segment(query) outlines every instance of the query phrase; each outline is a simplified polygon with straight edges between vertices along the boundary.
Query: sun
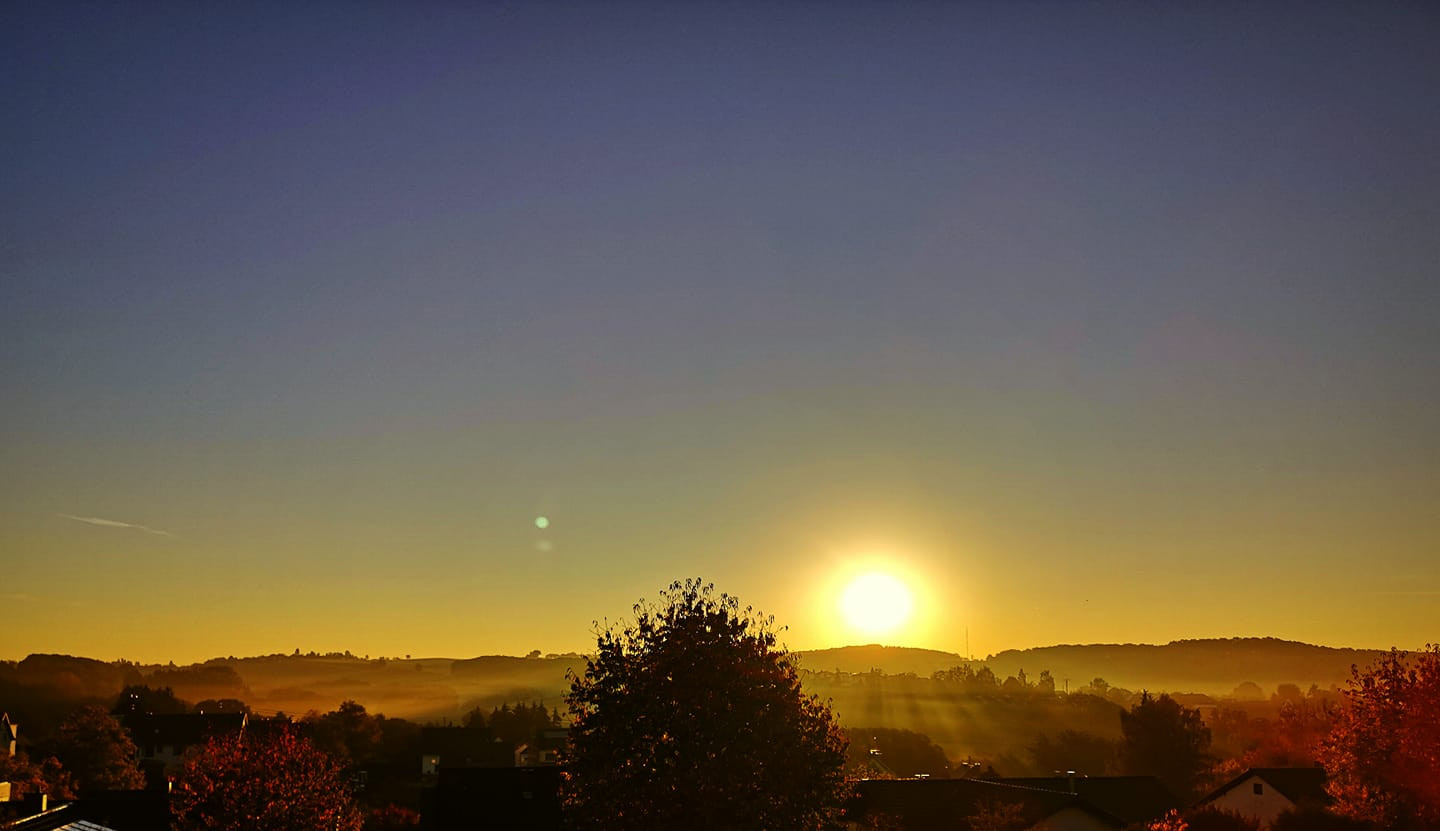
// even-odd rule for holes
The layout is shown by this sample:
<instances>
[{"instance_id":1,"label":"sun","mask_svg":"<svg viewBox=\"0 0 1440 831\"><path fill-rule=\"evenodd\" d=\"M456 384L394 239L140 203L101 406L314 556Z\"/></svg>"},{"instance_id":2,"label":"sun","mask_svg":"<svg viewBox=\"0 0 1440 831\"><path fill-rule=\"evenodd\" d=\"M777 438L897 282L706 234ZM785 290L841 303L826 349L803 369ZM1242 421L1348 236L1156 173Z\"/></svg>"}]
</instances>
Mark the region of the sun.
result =
<instances>
[{"instance_id":1,"label":"sun","mask_svg":"<svg viewBox=\"0 0 1440 831\"><path fill-rule=\"evenodd\" d=\"M852 579L841 592L839 606L843 618L852 629L870 636L876 636L888 634L900 628L910 619L914 605L913 595L905 583L890 574L882 572L867 572Z\"/></svg>"}]
</instances>

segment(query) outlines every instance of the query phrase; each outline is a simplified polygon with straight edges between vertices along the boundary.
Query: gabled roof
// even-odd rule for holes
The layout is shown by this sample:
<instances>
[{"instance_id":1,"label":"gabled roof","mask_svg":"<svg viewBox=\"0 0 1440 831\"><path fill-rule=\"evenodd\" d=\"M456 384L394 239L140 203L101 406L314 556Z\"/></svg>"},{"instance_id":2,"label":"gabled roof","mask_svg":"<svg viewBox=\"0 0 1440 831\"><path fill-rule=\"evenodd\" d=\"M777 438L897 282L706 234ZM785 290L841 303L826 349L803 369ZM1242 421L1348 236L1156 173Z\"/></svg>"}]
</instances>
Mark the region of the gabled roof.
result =
<instances>
[{"instance_id":1,"label":"gabled roof","mask_svg":"<svg viewBox=\"0 0 1440 831\"><path fill-rule=\"evenodd\" d=\"M1325 789L1327 778L1325 771L1319 767L1290 767L1286 768L1251 768L1213 791L1200 800L1200 804L1208 803L1253 777L1259 778L1295 804L1328 804L1330 798Z\"/></svg>"},{"instance_id":2,"label":"gabled roof","mask_svg":"<svg viewBox=\"0 0 1440 831\"><path fill-rule=\"evenodd\" d=\"M122 721L135 743L141 747L166 745L184 747L202 743L214 736L241 733L247 722L247 716L242 713L205 713L159 714L144 713L124 715Z\"/></svg>"},{"instance_id":3,"label":"gabled roof","mask_svg":"<svg viewBox=\"0 0 1440 831\"><path fill-rule=\"evenodd\" d=\"M1160 817L1170 810L1184 807L1184 803L1153 776L1080 776L1072 779L1068 777L1047 777L1001 778L990 780L1000 783L1069 793L1073 783L1073 792L1092 805L1128 824L1146 822Z\"/></svg>"},{"instance_id":4,"label":"gabled roof","mask_svg":"<svg viewBox=\"0 0 1440 831\"><path fill-rule=\"evenodd\" d=\"M438 755L444 767L470 766L483 767L506 767L514 765L513 749L509 744L497 740L489 727L424 727L421 731L419 747L422 755Z\"/></svg>"},{"instance_id":5,"label":"gabled roof","mask_svg":"<svg viewBox=\"0 0 1440 831\"><path fill-rule=\"evenodd\" d=\"M1123 820L1102 810L1077 794L991 781L968 779L924 779L920 780L867 780L856 783L856 795L846 806L846 814L852 818L880 815L891 815L901 818L906 828L912 831L951 830L959 826L962 820L999 805L1018 805L1025 823L1034 824L1066 809L1081 811L1114 828L1119 828L1126 824Z\"/></svg>"}]
</instances>

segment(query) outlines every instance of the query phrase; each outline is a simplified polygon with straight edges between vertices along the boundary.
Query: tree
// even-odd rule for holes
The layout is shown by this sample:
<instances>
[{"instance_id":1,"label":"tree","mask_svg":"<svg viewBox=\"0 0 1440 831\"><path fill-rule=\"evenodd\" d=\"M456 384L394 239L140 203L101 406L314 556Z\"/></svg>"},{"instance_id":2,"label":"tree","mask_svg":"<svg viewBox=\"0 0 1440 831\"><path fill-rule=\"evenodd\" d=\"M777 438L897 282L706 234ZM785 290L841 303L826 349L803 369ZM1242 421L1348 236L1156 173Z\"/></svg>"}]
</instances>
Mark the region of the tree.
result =
<instances>
[{"instance_id":1,"label":"tree","mask_svg":"<svg viewBox=\"0 0 1440 831\"><path fill-rule=\"evenodd\" d=\"M118 696L114 711L115 715L158 714L179 714L187 712L188 706L184 701L177 698L172 688L167 686L152 688L146 685L129 685L124 688Z\"/></svg>"},{"instance_id":2,"label":"tree","mask_svg":"<svg viewBox=\"0 0 1440 831\"><path fill-rule=\"evenodd\" d=\"M187 756L178 778L172 801L174 831L312 831L316 829L359 831L363 822L336 762L309 742L284 728L264 737L240 735L217 736Z\"/></svg>"},{"instance_id":3,"label":"tree","mask_svg":"<svg viewBox=\"0 0 1440 831\"><path fill-rule=\"evenodd\" d=\"M1440 644L1435 644L1412 656L1394 649L1363 672L1354 667L1345 695L1345 706L1336 714L1333 729L1321 745L1321 759L1330 777L1327 788L1336 801L1334 809L1339 814L1394 829L1440 829Z\"/></svg>"},{"instance_id":4,"label":"tree","mask_svg":"<svg viewBox=\"0 0 1440 831\"><path fill-rule=\"evenodd\" d=\"M848 790L841 773L847 744L827 705L801 691L797 670L772 629L773 622L698 580L685 580L661 592L661 604L636 603L634 622L602 630L582 676L572 676L567 702L574 717L561 790L566 812L578 828L655 829L820 829L835 821Z\"/></svg>"},{"instance_id":5,"label":"tree","mask_svg":"<svg viewBox=\"0 0 1440 831\"><path fill-rule=\"evenodd\" d=\"M339 705L336 710L323 714L311 712L303 719L311 731L315 744L325 752L348 764L362 764L373 760L379 752L383 736L380 716L370 716L364 706L352 700L346 700Z\"/></svg>"},{"instance_id":6,"label":"tree","mask_svg":"<svg viewBox=\"0 0 1440 831\"><path fill-rule=\"evenodd\" d=\"M1020 831L1029 826L1025 818L1023 805L1016 803L1008 803L996 801L987 801L979 804L973 814L965 819L970 831Z\"/></svg>"},{"instance_id":7,"label":"tree","mask_svg":"<svg viewBox=\"0 0 1440 831\"><path fill-rule=\"evenodd\" d=\"M533 741L538 731L559 726L558 721L553 719L550 713L540 701L528 705L521 702L512 707L506 702L493 710L488 719L478 726L489 726L497 739L513 746Z\"/></svg>"},{"instance_id":8,"label":"tree","mask_svg":"<svg viewBox=\"0 0 1440 831\"><path fill-rule=\"evenodd\" d=\"M65 770L59 760L52 756L38 763L32 762L23 751L12 754L0 752L0 782L9 782L12 786L12 798L18 798L27 794L44 793L54 799L63 800L73 799L76 795L76 788L70 772Z\"/></svg>"},{"instance_id":9,"label":"tree","mask_svg":"<svg viewBox=\"0 0 1440 831\"><path fill-rule=\"evenodd\" d=\"M252 712L248 704L241 700L232 698L223 698L219 699L206 699L194 704L194 711L198 713L237 714L248 714Z\"/></svg>"},{"instance_id":10,"label":"tree","mask_svg":"<svg viewBox=\"0 0 1440 831\"><path fill-rule=\"evenodd\" d=\"M136 763L137 748L121 724L102 707L91 705L79 709L61 724L53 741L54 753L75 778L79 790L83 792L103 790L133 790L145 787L145 778Z\"/></svg>"},{"instance_id":11,"label":"tree","mask_svg":"<svg viewBox=\"0 0 1440 831\"><path fill-rule=\"evenodd\" d=\"M1086 775L1102 775L1110 771L1115 762L1117 751L1117 742L1097 735L1067 729L1062 731L1053 738L1043 734L1027 749L1040 773L1074 771Z\"/></svg>"},{"instance_id":12,"label":"tree","mask_svg":"<svg viewBox=\"0 0 1440 831\"><path fill-rule=\"evenodd\" d=\"M885 778L876 774L888 772L891 776L910 777L919 774L934 777L946 777L949 773L949 763L944 751L925 734L906 729L873 728L846 728L844 732L848 741L847 766L851 775L872 778Z\"/></svg>"},{"instance_id":13,"label":"tree","mask_svg":"<svg viewBox=\"0 0 1440 831\"><path fill-rule=\"evenodd\" d=\"M1210 731L1203 723L1197 710L1183 707L1165 694L1153 699L1146 691L1131 709L1120 713L1122 737L1120 749L1120 762L1123 773L1155 776L1178 795L1189 797L1194 794L1201 773L1210 763Z\"/></svg>"}]
</instances>

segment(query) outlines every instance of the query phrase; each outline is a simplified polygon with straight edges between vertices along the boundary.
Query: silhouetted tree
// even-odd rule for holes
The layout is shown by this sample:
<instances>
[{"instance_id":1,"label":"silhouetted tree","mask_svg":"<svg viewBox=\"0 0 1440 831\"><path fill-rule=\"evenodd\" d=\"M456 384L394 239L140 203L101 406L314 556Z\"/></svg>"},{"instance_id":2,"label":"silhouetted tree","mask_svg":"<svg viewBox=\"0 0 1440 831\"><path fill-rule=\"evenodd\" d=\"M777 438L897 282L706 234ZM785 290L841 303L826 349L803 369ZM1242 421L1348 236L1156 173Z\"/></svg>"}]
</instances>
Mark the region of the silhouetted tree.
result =
<instances>
[{"instance_id":1,"label":"silhouetted tree","mask_svg":"<svg viewBox=\"0 0 1440 831\"><path fill-rule=\"evenodd\" d=\"M539 730L559 726L558 720L554 719L550 711L541 703L526 704L522 702L511 707L507 702L495 708L481 726L488 725L497 738L514 746L532 741Z\"/></svg>"},{"instance_id":2,"label":"silhouetted tree","mask_svg":"<svg viewBox=\"0 0 1440 831\"><path fill-rule=\"evenodd\" d=\"M1074 730L1063 730L1053 738L1043 735L1028 749L1037 769L1043 772L1066 771L1071 770L1088 775L1102 775L1111 771L1117 762L1118 746L1115 741L1099 736Z\"/></svg>"},{"instance_id":3,"label":"silhouetted tree","mask_svg":"<svg viewBox=\"0 0 1440 831\"><path fill-rule=\"evenodd\" d=\"M55 754L73 776L80 791L141 789L145 784L145 779L138 767L136 746L120 723L101 706L90 705L79 709L61 724L51 744Z\"/></svg>"},{"instance_id":4,"label":"silhouetted tree","mask_svg":"<svg viewBox=\"0 0 1440 831\"><path fill-rule=\"evenodd\" d=\"M311 712L302 720L310 727L312 739L316 746L345 764L362 764L375 758L381 746L383 735L379 717L369 715L364 706L352 700L346 700L334 711L322 714Z\"/></svg>"},{"instance_id":5,"label":"silhouetted tree","mask_svg":"<svg viewBox=\"0 0 1440 831\"><path fill-rule=\"evenodd\" d=\"M1186 797L1193 796L1201 772L1209 766L1210 731L1203 723L1197 710L1183 707L1165 694L1153 699L1146 691L1135 706L1120 714L1122 737L1120 749L1120 765L1123 773L1156 776L1177 794Z\"/></svg>"},{"instance_id":6,"label":"silhouetted tree","mask_svg":"<svg viewBox=\"0 0 1440 831\"><path fill-rule=\"evenodd\" d=\"M1272 703L1282 705L1286 703L1297 703L1303 701L1304 695L1297 684L1290 683L1282 683L1277 686L1276 692L1272 694L1271 699Z\"/></svg>"},{"instance_id":7,"label":"silhouetted tree","mask_svg":"<svg viewBox=\"0 0 1440 831\"><path fill-rule=\"evenodd\" d=\"M190 752L178 777L172 801L175 831L315 831L360 831L362 819L336 761L308 741L283 728L265 737L225 734Z\"/></svg>"},{"instance_id":8,"label":"silhouetted tree","mask_svg":"<svg viewBox=\"0 0 1440 831\"><path fill-rule=\"evenodd\" d=\"M176 696L172 688L167 686L153 688L147 685L131 685L125 687L118 696L114 710L115 714L121 716L143 714L176 714L188 712L188 705Z\"/></svg>"},{"instance_id":9,"label":"silhouetted tree","mask_svg":"<svg viewBox=\"0 0 1440 831\"><path fill-rule=\"evenodd\" d=\"M849 745L847 756L847 767L853 776L875 777L876 767L881 773L888 772L894 776L908 777L921 774L933 777L948 776L949 764L944 751L925 734L905 729L883 728L846 728L845 732Z\"/></svg>"},{"instance_id":10,"label":"silhouetted tree","mask_svg":"<svg viewBox=\"0 0 1440 831\"><path fill-rule=\"evenodd\" d=\"M242 700L231 698L224 698L220 699L205 699L195 704L193 710L198 713L236 714L241 713L247 714L251 713L251 708Z\"/></svg>"},{"instance_id":11,"label":"silhouetted tree","mask_svg":"<svg viewBox=\"0 0 1440 831\"><path fill-rule=\"evenodd\" d=\"M578 828L647 829L821 829L833 824L848 791L842 775L846 743L827 705L803 693L791 657L778 644L771 622L698 580L686 580L661 593L661 604L636 603L634 623L600 631L594 658L587 658L584 676L573 677L567 701L574 717L562 793L567 814Z\"/></svg>"},{"instance_id":12,"label":"silhouetted tree","mask_svg":"<svg viewBox=\"0 0 1440 831\"><path fill-rule=\"evenodd\" d=\"M1322 745L1321 758L1329 775L1327 788L1336 801L1335 812L1393 829L1440 829L1440 643L1413 655L1393 650L1363 672L1355 667L1345 695L1346 704L1337 715L1332 732Z\"/></svg>"}]
</instances>

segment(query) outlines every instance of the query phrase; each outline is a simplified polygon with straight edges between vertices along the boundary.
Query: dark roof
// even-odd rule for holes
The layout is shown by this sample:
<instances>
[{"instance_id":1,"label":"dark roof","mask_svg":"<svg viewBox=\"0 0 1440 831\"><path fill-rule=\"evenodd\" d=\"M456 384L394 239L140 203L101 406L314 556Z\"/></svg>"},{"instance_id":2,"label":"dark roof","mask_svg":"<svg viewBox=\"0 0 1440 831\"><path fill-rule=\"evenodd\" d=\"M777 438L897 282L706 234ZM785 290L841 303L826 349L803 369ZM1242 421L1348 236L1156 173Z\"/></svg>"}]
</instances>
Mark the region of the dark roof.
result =
<instances>
[{"instance_id":1,"label":"dark roof","mask_svg":"<svg viewBox=\"0 0 1440 831\"><path fill-rule=\"evenodd\" d=\"M482 767L505 767L514 765L514 749L507 743L498 741L489 727L425 727L421 729L420 748L422 755L439 755L441 767L473 766Z\"/></svg>"},{"instance_id":2,"label":"dark roof","mask_svg":"<svg viewBox=\"0 0 1440 831\"><path fill-rule=\"evenodd\" d=\"M1170 810L1184 807L1183 802L1163 785L1157 778L1150 776L1117 776L1076 777L1072 780L1068 777L1001 778L990 780L1000 783L1069 793L1073 781L1074 792L1086 801L1108 814L1129 823L1140 823L1159 818Z\"/></svg>"},{"instance_id":3,"label":"dark roof","mask_svg":"<svg viewBox=\"0 0 1440 831\"><path fill-rule=\"evenodd\" d=\"M1212 801L1252 777L1258 777L1295 804L1329 804L1330 798L1325 789L1327 778L1325 771L1319 767L1289 767L1285 768L1251 768L1218 788L1200 800L1200 805Z\"/></svg>"},{"instance_id":4,"label":"dark roof","mask_svg":"<svg viewBox=\"0 0 1440 831\"><path fill-rule=\"evenodd\" d=\"M999 805L1018 805L1026 825L1034 824L1067 808L1082 811L1115 828L1125 826L1125 821L1098 808L1079 795L1047 789L1022 786L1002 782L968 779L918 779L914 780L866 780L856 783L856 795L846 806L847 818L858 819L868 816L886 815L898 818L906 831L950 830L961 826L962 820Z\"/></svg>"},{"instance_id":5,"label":"dark roof","mask_svg":"<svg viewBox=\"0 0 1440 831\"><path fill-rule=\"evenodd\" d=\"M123 716L123 724L130 733L132 740L141 748L162 746L187 747L204 742L213 736L240 733L246 725L247 716L240 713L206 713L156 714L144 713Z\"/></svg>"}]
</instances>

